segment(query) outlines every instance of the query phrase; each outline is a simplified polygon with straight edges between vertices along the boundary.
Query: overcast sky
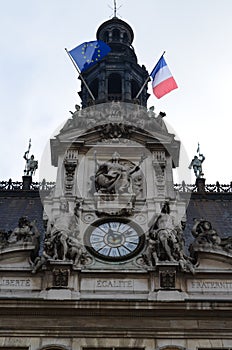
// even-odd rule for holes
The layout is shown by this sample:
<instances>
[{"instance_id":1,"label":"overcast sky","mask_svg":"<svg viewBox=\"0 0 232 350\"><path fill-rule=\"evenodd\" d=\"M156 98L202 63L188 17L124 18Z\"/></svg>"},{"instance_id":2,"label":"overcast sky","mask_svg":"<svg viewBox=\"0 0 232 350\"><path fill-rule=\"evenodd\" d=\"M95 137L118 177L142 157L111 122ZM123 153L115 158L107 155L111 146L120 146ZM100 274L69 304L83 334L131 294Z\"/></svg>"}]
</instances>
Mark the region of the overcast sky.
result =
<instances>
[{"instance_id":1,"label":"overcast sky","mask_svg":"<svg viewBox=\"0 0 232 350\"><path fill-rule=\"evenodd\" d=\"M118 0L119 10L118 17L126 21L132 26L135 36L133 44L140 64L144 64L148 71L152 70L162 52L166 51L165 58L178 84L179 88L159 100L151 93L151 83L149 87L151 95L148 101L148 107L154 105L157 113L161 110L167 113L166 121L172 126L191 160L196 152L198 141L206 158L203 168L207 183L229 183L232 179L232 161L231 157L232 141L231 91L232 71L232 0L143 0ZM73 110L76 103L80 104L77 92L80 88L80 82L64 48L71 49L85 41L95 40L96 31L100 24L109 19L113 12L108 6L113 6L113 0L0 0L1 9L0 16L1 47L0 64L1 83L0 88L1 141L0 164L0 180L21 180L24 168L23 154L27 150L29 137L32 141L31 151L39 161L46 144L54 132L70 115L69 110Z\"/></svg>"}]
</instances>

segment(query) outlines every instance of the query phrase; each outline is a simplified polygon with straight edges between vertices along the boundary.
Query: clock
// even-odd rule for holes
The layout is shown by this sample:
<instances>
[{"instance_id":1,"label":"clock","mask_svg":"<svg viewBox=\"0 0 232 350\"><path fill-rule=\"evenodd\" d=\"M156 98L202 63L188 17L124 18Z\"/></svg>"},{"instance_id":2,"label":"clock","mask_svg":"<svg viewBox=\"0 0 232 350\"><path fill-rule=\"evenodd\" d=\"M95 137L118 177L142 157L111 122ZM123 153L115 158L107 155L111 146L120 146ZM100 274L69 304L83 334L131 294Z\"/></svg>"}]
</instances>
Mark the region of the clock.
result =
<instances>
[{"instance_id":1,"label":"clock","mask_svg":"<svg viewBox=\"0 0 232 350\"><path fill-rule=\"evenodd\" d=\"M88 251L97 257L104 260L111 261L121 261L128 260L139 252L140 252L143 247L144 243L144 236L141 231L140 227L131 221L116 218L114 219L108 219L103 221L101 220L94 223L87 231L85 237L85 244Z\"/></svg>"}]
</instances>

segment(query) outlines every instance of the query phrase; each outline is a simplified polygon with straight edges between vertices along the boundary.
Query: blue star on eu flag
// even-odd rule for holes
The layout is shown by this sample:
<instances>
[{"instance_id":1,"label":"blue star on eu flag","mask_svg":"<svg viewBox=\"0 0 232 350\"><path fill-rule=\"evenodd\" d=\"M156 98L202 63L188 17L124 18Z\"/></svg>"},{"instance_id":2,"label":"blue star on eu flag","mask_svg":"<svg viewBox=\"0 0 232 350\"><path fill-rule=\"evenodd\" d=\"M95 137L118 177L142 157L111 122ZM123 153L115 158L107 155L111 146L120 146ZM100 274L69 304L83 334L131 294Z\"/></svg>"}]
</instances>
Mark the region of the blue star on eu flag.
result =
<instances>
[{"instance_id":1,"label":"blue star on eu flag","mask_svg":"<svg viewBox=\"0 0 232 350\"><path fill-rule=\"evenodd\" d=\"M96 41L85 42L71 50L69 52L70 55L75 62L79 68L81 72L85 71L86 70L90 67L97 63L105 56L111 51L111 49L107 44L100 40Z\"/></svg>"}]
</instances>

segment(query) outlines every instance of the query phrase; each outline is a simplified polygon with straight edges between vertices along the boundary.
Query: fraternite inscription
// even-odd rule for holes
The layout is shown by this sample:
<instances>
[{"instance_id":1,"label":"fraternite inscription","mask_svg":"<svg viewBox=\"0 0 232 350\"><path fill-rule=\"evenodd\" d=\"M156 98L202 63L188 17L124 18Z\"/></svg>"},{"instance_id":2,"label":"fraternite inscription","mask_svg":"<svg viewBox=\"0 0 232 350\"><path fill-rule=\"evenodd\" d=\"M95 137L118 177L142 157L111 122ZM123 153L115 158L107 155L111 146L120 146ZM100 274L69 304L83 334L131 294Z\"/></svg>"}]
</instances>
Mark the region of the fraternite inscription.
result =
<instances>
[{"instance_id":1,"label":"fraternite inscription","mask_svg":"<svg viewBox=\"0 0 232 350\"><path fill-rule=\"evenodd\" d=\"M232 290L232 280L209 279L205 280L201 279L195 279L193 280L188 280L188 291L193 292L206 292L204 293L211 292L231 292Z\"/></svg>"}]
</instances>

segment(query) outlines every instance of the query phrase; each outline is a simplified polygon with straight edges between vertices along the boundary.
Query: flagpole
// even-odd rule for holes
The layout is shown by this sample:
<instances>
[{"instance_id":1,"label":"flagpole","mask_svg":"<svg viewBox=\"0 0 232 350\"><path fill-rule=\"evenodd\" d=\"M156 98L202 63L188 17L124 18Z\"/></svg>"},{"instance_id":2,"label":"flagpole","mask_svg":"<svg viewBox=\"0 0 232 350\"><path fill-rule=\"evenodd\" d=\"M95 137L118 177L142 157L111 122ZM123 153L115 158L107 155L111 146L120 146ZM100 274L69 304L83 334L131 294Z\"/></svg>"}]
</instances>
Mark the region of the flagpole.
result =
<instances>
[{"instance_id":1,"label":"flagpole","mask_svg":"<svg viewBox=\"0 0 232 350\"><path fill-rule=\"evenodd\" d=\"M79 75L79 76L87 89L92 99L95 100L95 98L86 82L81 73L72 57L66 47L65 50L73 64Z\"/></svg>"},{"instance_id":2,"label":"flagpole","mask_svg":"<svg viewBox=\"0 0 232 350\"><path fill-rule=\"evenodd\" d=\"M138 98L146 85L149 81L150 80L150 76L148 74L148 76L141 88L137 94L135 98L136 100Z\"/></svg>"},{"instance_id":3,"label":"flagpole","mask_svg":"<svg viewBox=\"0 0 232 350\"><path fill-rule=\"evenodd\" d=\"M135 98L136 99L138 98L146 85L149 81L150 79L150 75L152 74L148 75L147 79L146 79L141 88L137 94ZM151 73L153 72L153 71L156 67L162 57L165 53L165 51L164 51L157 63L155 67L154 68Z\"/></svg>"},{"instance_id":4,"label":"flagpole","mask_svg":"<svg viewBox=\"0 0 232 350\"><path fill-rule=\"evenodd\" d=\"M156 68L159 62L164 55L166 51L164 51L162 55L160 57L157 63L150 74L151 76L152 73Z\"/></svg>"}]
</instances>

